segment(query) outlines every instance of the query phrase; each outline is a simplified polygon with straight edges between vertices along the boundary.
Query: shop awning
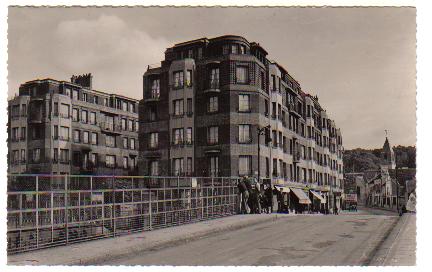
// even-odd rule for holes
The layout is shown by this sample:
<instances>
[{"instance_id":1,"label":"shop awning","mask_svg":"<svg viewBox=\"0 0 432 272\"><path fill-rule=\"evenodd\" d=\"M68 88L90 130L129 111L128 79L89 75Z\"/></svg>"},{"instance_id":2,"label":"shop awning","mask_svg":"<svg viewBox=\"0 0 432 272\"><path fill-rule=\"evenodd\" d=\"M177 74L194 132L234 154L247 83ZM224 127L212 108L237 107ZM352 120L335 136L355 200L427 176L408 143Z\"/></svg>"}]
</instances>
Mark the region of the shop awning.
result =
<instances>
[{"instance_id":1,"label":"shop awning","mask_svg":"<svg viewBox=\"0 0 432 272\"><path fill-rule=\"evenodd\" d=\"M305 193L303 190L296 188L290 188L292 192L296 195L299 200L299 203L302 204L311 204L311 202L309 198Z\"/></svg>"},{"instance_id":2,"label":"shop awning","mask_svg":"<svg viewBox=\"0 0 432 272\"><path fill-rule=\"evenodd\" d=\"M275 185L276 189L284 193L289 193L290 191L289 187L283 186Z\"/></svg>"},{"instance_id":3,"label":"shop awning","mask_svg":"<svg viewBox=\"0 0 432 272\"><path fill-rule=\"evenodd\" d=\"M310 192L318 199L319 199L322 204L325 204L326 202L326 200L320 195L321 194L315 191L311 190Z\"/></svg>"}]
</instances>

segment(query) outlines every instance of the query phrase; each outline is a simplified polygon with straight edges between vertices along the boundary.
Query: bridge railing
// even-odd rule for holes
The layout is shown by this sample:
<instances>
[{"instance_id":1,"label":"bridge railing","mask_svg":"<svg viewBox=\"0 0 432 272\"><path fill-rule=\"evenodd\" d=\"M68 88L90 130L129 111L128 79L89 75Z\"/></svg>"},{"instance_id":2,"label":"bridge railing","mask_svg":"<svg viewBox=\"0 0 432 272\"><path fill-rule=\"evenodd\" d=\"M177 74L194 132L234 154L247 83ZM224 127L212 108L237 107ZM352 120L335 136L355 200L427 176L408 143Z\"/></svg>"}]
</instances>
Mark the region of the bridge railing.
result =
<instances>
[{"instance_id":1,"label":"bridge railing","mask_svg":"<svg viewBox=\"0 0 432 272\"><path fill-rule=\"evenodd\" d=\"M8 253L14 253L93 239L122 235L140 231L144 231L194 222L236 214L238 210L237 177L160 177L126 176L23 175L8 175L7 204L7 225Z\"/></svg>"}]
</instances>

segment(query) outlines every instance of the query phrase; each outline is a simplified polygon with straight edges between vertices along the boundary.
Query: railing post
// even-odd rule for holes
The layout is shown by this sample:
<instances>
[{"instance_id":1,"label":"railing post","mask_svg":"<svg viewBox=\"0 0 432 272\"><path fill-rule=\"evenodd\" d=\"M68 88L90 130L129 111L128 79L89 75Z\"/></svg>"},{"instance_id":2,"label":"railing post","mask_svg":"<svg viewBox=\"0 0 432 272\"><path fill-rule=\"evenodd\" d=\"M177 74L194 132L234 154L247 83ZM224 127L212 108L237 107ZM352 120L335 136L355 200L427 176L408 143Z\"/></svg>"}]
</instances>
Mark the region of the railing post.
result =
<instances>
[{"instance_id":1,"label":"railing post","mask_svg":"<svg viewBox=\"0 0 432 272\"><path fill-rule=\"evenodd\" d=\"M53 244L54 240L54 196L53 198L54 193L52 189L51 190L50 194L51 198L51 206L50 204L51 212L51 241Z\"/></svg>"},{"instance_id":2,"label":"railing post","mask_svg":"<svg viewBox=\"0 0 432 272\"><path fill-rule=\"evenodd\" d=\"M149 229L152 230L152 204L151 199L152 201L152 194L150 185L148 189L149 191Z\"/></svg>"},{"instance_id":3,"label":"railing post","mask_svg":"<svg viewBox=\"0 0 432 272\"><path fill-rule=\"evenodd\" d=\"M66 244L68 244L69 235L68 226L68 176L70 180L70 176L65 175L64 178L65 183L64 187L65 193L64 191L65 209L65 224L66 240Z\"/></svg>"},{"instance_id":4,"label":"railing post","mask_svg":"<svg viewBox=\"0 0 432 272\"><path fill-rule=\"evenodd\" d=\"M36 196L35 194L36 200L35 198L36 202L36 248L38 248L39 242L39 189L39 183L38 176L36 176Z\"/></svg>"},{"instance_id":5,"label":"railing post","mask_svg":"<svg viewBox=\"0 0 432 272\"><path fill-rule=\"evenodd\" d=\"M115 190L115 180L113 176L112 179L112 192L113 198L112 203L112 210L113 228L113 237L117 236L116 235L116 212L115 203L116 199Z\"/></svg>"}]
</instances>

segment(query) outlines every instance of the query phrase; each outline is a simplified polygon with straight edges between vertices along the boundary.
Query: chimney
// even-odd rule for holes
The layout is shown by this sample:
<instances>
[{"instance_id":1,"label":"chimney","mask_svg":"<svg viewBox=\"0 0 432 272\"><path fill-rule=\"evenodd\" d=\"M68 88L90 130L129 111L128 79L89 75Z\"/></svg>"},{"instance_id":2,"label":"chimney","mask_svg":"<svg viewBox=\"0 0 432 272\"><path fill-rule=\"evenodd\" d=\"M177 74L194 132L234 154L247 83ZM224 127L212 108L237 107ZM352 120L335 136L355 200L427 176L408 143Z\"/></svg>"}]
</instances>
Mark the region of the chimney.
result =
<instances>
[{"instance_id":1,"label":"chimney","mask_svg":"<svg viewBox=\"0 0 432 272\"><path fill-rule=\"evenodd\" d=\"M92 89L92 74L90 73L87 74L79 75L78 76L72 75L71 80L71 82L79 85L86 88L91 89Z\"/></svg>"}]
</instances>

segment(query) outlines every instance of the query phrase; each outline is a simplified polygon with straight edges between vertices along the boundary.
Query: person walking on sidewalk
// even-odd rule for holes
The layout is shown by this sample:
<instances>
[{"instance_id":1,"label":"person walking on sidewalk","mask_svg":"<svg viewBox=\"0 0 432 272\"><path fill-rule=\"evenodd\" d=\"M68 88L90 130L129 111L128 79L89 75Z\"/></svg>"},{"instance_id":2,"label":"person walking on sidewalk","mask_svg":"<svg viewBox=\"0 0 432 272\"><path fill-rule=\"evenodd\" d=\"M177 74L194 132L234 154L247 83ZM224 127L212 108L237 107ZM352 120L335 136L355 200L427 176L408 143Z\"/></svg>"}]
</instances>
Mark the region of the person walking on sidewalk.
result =
<instances>
[{"instance_id":1,"label":"person walking on sidewalk","mask_svg":"<svg viewBox=\"0 0 432 272\"><path fill-rule=\"evenodd\" d=\"M249 194L246 184L247 177L243 177L243 178L239 180L238 184L238 188L240 195L240 212L244 214L245 212L246 214L250 212L248 204Z\"/></svg>"}]
</instances>

